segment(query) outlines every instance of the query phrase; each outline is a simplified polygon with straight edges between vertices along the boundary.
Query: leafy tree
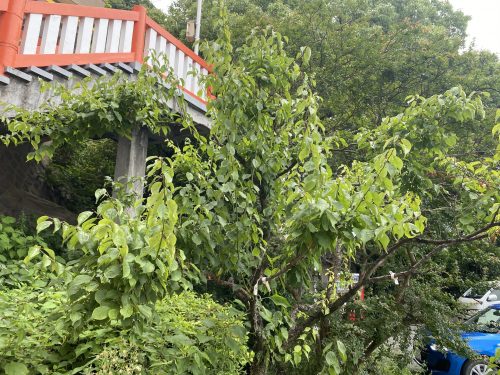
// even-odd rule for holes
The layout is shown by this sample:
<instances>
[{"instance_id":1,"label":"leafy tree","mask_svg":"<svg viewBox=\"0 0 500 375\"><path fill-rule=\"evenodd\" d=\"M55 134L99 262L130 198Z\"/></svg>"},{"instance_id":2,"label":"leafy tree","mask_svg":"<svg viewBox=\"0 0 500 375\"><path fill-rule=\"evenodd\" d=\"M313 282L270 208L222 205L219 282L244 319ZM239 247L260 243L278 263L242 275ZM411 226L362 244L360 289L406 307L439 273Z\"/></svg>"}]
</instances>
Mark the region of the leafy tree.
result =
<instances>
[{"instance_id":1,"label":"leafy tree","mask_svg":"<svg viewBox=\"0 0 500 375\"><path fill-rule=\"evenodd\" d=\"M467 18L447 3L438 1L304 1L228 1L228 23L232 33L234 47L241 46L252 29L269 25L291 40L284 47L290 55L296 55L305 44L311 47L310 65L302 68L315 77L317 91L324 100L319 103L319 114L327 133L339 139L339 144L333 146L329 164L334 171L357 160L367 160L366 148L360 148L354 136L363 129L373 129L387 116L394 116L405 109L408 95L432 96L459 84L468 92L484 92L490 94L481 97L485 106L486 121L480 115L477 120L449 121L449 133L453 134L447 154L465 162L493 159L498 143L491 135L491 125L495 120L495 109L500 106L498 78L499 58L492 53L469 51L462 53L466 34ZM436 165L434 158L423 155L418 165L404 166L404 177L406 188L419 193L424 204L423 213L428 219L426 232L429 237L448 238L460 236L477 221L473 200L466 204L468 191L460 192L456 180L463 172L451 172ZM478 281L493 280L500 278L500 268L495 266L500 258L498 245L493 241L489 243L457 245L453 250L444 249L427 262L425 278L413 277L411 292L419 294L423 301L429 285L439 286L443 292L451 292L456 296ZM181 34L186 20L194 16L195 8L192 1L178 0L171 9L167 19L168 30ZM208 0L205 4L202 37L208 40L216 40L219 27L217 6ZM421 306L417 307L399 302L400 314L411 308L427 311L418 320L434 318L426 324L437 326L435 322L445 322L457 312L450 310L443 316ZM396 256L389 259L380 272L388 273L411 265L407 256ZM383 288L370 287L366 289L367 295L378 294L390 299L395 288L387 281ZM390 328L386 335L394 334L390 323L394 316L380 313L372 324ZM358 270L364 260L375 261L370 257L357 257L352 262L351 270ZM449 295L439 294L443 305L452 303ZM488 187L498 186L498 182L490 181ZM415 248L418 257L426 254ZM386 139L382 130L376 136ZM410 334L405 329L398 337ZM494 163L487 162L490 171ZM366 337L367 347L372 340Z\"/></svg>"}]
</instances>

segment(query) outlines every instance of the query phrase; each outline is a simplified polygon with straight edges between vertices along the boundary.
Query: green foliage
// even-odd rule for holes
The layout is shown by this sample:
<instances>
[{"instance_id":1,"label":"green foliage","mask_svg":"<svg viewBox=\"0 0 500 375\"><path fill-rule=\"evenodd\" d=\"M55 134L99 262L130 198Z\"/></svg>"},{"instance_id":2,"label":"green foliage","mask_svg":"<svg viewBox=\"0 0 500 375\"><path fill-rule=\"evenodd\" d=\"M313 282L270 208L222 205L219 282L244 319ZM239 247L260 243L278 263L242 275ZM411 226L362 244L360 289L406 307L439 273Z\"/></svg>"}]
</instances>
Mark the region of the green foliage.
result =
<instances>
[{"instance_id":1,"label":"green foliage","mask_svg":"<svg viewBox=\"0 0 500 375\"><path fill-rule=\"evenodd\" d=\"M11 260L20 260L27 256L29 248L34 245L40 243L41 238L32 236L28 234L23 230L18 227L15 218L6 216L0 216L0 260L2 263L6 263Z\"/></svg>"},{"instance_id":2,"label":"green foliage","mask_svg":"<svg viewBox=\"0 0 500 375\"><path fill-rule=\"evenodd\" d=\"M179 96L177 88L178 82L170 70L153 56L151 60L152 68L144 65L136 80L128 80L118 73L109 78L105 78L94 81L86 79L78 83L74 89L69 89L61 85L44 85L42 90L50 90L52 98L62 97L62 103L55 99L48 100L35 113L19 107L6 108L17 113L13 117L4 119L9 132L0 138L6 145L29 142L33 147L34 151L28 155L28 160L40 161L46 158L52 158L54 152L70 140L74 146L86 141L90 138L98 138L110 133L129 138L133 129L146 126L153 134L166 135L171 124L179 121L178 116L168 109L168 101Z\"/></svg>"},{"instance_id":3,"label":"green foliage","mask_svg":"<svg viewBox=\"0 0 500 375\"><path fill-rule=\"evenodd\" d=\"M201 296L188 292L169 297L157 303L157 314L143 330L126 330L117 326L88 326L77 336L69 330L62 316L66 313L67 293L52 287L41 291L26 287L0 292L0 307L3 319L0 323L0 368L7 374L97 374L185 374L238 374L250 357L245 345L246 335L241 314L230 307L219 305L207 296Z\"/></svg>"},{"instance_id":4,"label":"green foliage","mask_svg":"<svg viewBox=\"0 0 500 375\"><path fill-rule=\"evenodd\" d=\"M249 358L246 346L246 331L241 321L241 313L217 304L205 296L200 302L193 293L177 297L169 294L191 286L188 278L190 268L181 249L176 248L176 236L174 229L178 219L177 205L174 199L173 171L168 160L151 159L148 168L147 198L137 200L130 187L141 182L132 181L124 186L113 186L120 199L112 198L105 189L96 190L97 210L80 213L76 224L65 223L55 218L41 217L36 224L38 233L52 232L59 235L69 261L64 263L45 243L36 243L27 252L24 262L28 267L45 269L53 284L61 285L65 302L60 306L47 299L48 307L58 307L50 319L40 323L53 328L56 321L61 339L60 345L53 345L51 333L40 329L29 310L25 320L12 322L12 326L30 325L44 337L47 347L40 346L41 351L50 349L53 354L45 361L35 357L21 361L13 354L0 360L7 365L5 371L39 371L44 368L45 373L90 373L106 371L152 373L238 373ZM58 86L53 90L64 99L61 107L49 102L41 111L32 113L18 109L18 116L10 120L10 132L3 139L5 143L31 142L35 150L29 157L37 160L52 156L54 151L66 143L69 133L75 142L84 142L87 137L113 130L122 136L130 136L132 129L146 125L153 133L166 135L171 124L179 120L176 114L170 111L167 102L177 97L177 81L171 80L172 89L168 89L164 79L165 69L156 65L150 70L144 69L136 82L130 83L118 75L108 80L101 80L92 85L84 82L78 95ZM19 335L19 350L28 356L31 350L29 338ZM2 334L10 341L16 333L3 326ZM7 301L5 309L12 309L16 302L15 298ZM52 142L40 144L41 137L50 137ZM185 122L186 129L193 127L191 123Z\"/></svg>"},{"instance_id":5,"label":"green foliage","mask_svg":"<svg viewBox=\"0 0 500 375\"><path fill-rule=\"evenodd\" d=\"M85 140L76 147L73 145L64 145L55 152L54 157L46 169L46 182L59 198L59 203L63 205L73 212L79 212L95 208L94 192L103 186L105 181L105 176L113 176L117 147L114 141L107 139L101 140Z\"/></svg>"},{"instance_id":6,"label":"green foliage","mask_svg":"<svg viewBox=\"0 0 500 375\"><path fill-rule=\"evenodd\" d=\"M23 286L16 289L3 289L0 293L0 309L2 316L0 323L0 365L6 374L19 375L35 373L39 374L54 373L49 370L58 363L61 359L57 349L66 339L68 335L61 321L54 318L54 313L60 313L66 302L65 293L49 288L42 290L27 286Z\"/></svg>"},{"instance_id":7,"label":"green foliage","mask_svg":"<svg viewBox=\"0 0 500 375\"><path fill-rule=\"evenodd\" d=\"M222 306L213 301L208 295L198 296L191 292L185 292L179 295L174 295L157 307L158 319L158 337L164 340L169 349L155 354L149 348L151 343L146 341L145 352L151 352L152 361L156 361L157 365L166 365L165 373L174 375L188 373L198 374L213 373L228 375L241 373L245 364L249 361L250 357L247 346L247 334L246 329L242 322L244 317L241 312L229 306Z\"/></svg>"},{"instance_id":8,"label":"green foliage","mask_svg":"<svg viewBox=\"0 0 500 375\"><path fill-rule=\"evenodd\" d=\"M480 99L495 100L479 94L467 94L460 86L436 95L458 80L460 69L448 69L460 60L466 66L477 66L476 55L457 56L464 36L465 18L444 2L344 1L315 0L232 4L231 26L244 23L249 14L271 15L281 33L268 28L236 35L234 44L223 7L212 25L219 38L203 50L215 73L205 79L216 97L208 106L213 128L207 139L198 133L188 118L182 124L192 132L193 141L179 147L168 144L170 158L150 160L148 196L144 200L104 198L95 213L84 212L75 226L41 218L40 231L53 225L71 251L78 251L82 257L67 264L64 279L68 294L70 342L83 357L80 366L93 366L84 360L107 362L113 357L121 367L153 358L181 372L193 365L201 374L214 358L230 373L249 360L250 374L281 372L341 374L375 370L403 372L411 354L405 350L385 363L374 364L389 351L390 339L407 349L414 325L419 339L429 330L438 342L465 354L467 349L456 333L461 329L450 321L456 311L447 289L460 287L456 269L457 249L471 253L470 246L492 247L498 236L500 199L498 124L491 130L492 116ZM113 130L126 137L136 126L146 126L156 134L167 134L169 123L177 118L164 109L176 90L162 88L157 70L130 84L117 78L84 88L79 96L57 88L64 100L60 109L50 105L35 113L19 110L19 116L10 120L4 142L31 142L36 150L31 156L40 161L71 137L78 141ZM248 319L250 357L242 346L246 336L240 325L214 352L202 333L214 327L204 324L182 330L184 321L171 316L163 333L173 351L147 352L156 347L156 331L148 329L159 317L160 305L174 289L189 288L194 281L225 289ZM62 267L47 247L34 247L27 259L43 253L42 263L62 273ZM487 62L492 71L477 73L484 84L498 65L492 57ZM230 353L245 353L243 362L234 363ZM357 301L361 287L367 292L367 302ZM359 282L350 282L353 268L360 272ZM347 322L350 310L364 319ZM52 144L40 144L41 137L50 137ZM220 325L230 317L212 318ZM299 35L290 43L284 34ZM316 92L317 87L324 97L322 102ZM479 138L479 146L468 152ZM107 193L100 189L98 199Z\"/></svg>"},{"instance_id":9,"label":"green foliage","mask_svg":"<svg viewBox=\"0 0 500 375\"><path fill-rule=\"evenodd\" d=\"M388 288L387 298L401 304L415 292L408 284L446 244L484 239L493 234L497 226L499 177L495 158L490 154L471 163L454 155L458 139L455 129L484 119L485 111L479 95L467 96L461 88L454 88L441 95L407 98L407 109L400 115L384 118L379 126L369 125L356 136L356 154L362 157L331 167L331 149L347 143L338 135L325 139L319 109L319 99L314 92L314 82L306 72L311 52L306 48L299 51L296 60L286 54L286 38L268 29L254 32L241 47L233 49L229 32L222 22L217 25L221 37L204 53L214 66L214 75L207 80L217 98L208 106L214 125L207 141L198 137L199 144L175 150L170 164L183 183L173 198L178 202L180 218L178 234L179 245L210 282L230 287L247 311L254 337L251 344L255 354L250 373L265 373L268 367L299 366L318 351L326 357L315 362L328 364L327 372L338 373L346 366L356 368L395 333L387 325L381 338L372 330L361 344L359 357L341 361L336 351L323 350L328 346L317 340L324 335L317 322L342 314L344 303L351 301L361 286L389 280L390 267L401 270L405 284L398 289ZM386 308L375 327L399 319L403 328L410 318L418 324L428 324L440 338L450 331L445 319L435 326L424 316L413 317L400 310ZM361 267L362 279L343 295L336 291L335 278L349 273L348 261L353 261ZM438 204L451 210L457 221L447 221L448 228L443 233L425 226L430 221L438 221L441 215L432 213ZM335 250L340 249L340 266L330 268L323 260ZM318 285L318 276L329 272L333 277ZM423 298L412 298L420 309L429 301ZM475 226L465 224L468 214L475 218ZM424 233L444 240L423 240ZM428 289L425 280L417 289ZM453 313L442 314L448 320ZM459 346L458 335L453 340Z\"/></svg>"},{"instance_id":10,"label":"green foliage","mask_svg":"<svg viewBox=\"0 0 500 375\"><path fill-rule=\"evenodd\" d=\"M47 281L43 276L39 268L35 267L27 267L22 261L28 254L30 247L40 244L45 244L41 237L32 235L24 228L22 224L14 218L6 216L0 216L0 286L2 289L9 288L16 288L26 284L30 284L36 288L41 288L47 285Z\"/></svg>"},{"instance_id":11,"label":"green foliage","mask_svg":"<svg viewBox=\"0 0 500 375\"><path fill-rule=\"evenodd\" d=\"M77 226L62 223L57 219L42 217L38 220L38 232L53 226L55 232L60 232L62 240L69 251L82 254L71 268L75 276L67 279L67 287L70 304L69 318L76 329L80 328L89 320L119 322L126 326L137 323L140 319L152 319L154 304L166 295L169 276L179 282L179 263L182 264L183 255L175 250L176 237L173 232L177 219L177 205L171 198L173 189L171 172L158 158L149 170L150 183L149 187L150 195L144 202L138 202L132 207L128 207L116 199L108 197L105 189L96 191L96 200L103 199L97 208L96 215L89 211L79 214ZM32 252L26 260L32 259L38 252Z\"/></svg>"}]
</instances>

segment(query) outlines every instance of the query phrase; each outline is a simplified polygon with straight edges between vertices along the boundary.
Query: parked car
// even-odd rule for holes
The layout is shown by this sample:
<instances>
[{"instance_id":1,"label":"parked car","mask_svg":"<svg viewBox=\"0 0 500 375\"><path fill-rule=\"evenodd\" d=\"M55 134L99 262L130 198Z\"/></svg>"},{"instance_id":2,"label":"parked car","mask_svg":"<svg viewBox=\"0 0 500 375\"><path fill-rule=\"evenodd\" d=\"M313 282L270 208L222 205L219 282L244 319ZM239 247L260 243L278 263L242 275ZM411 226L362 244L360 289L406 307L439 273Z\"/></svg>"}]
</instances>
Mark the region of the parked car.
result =
<instances>
[{"instance_id":1,"label":"parked car","mask_svg":"<svg viewBox=\"0 0 500 375\"><path fill-rule=\"evenodd\" d=\"M457 300L464 305L469 312L469 316L473 315L474 313L487 307L500 302L500 282L490 282L485 285L481 286L477 286L469 289Z\"/></svg>"},{"instance_id":2,"label":"parked car","mask_svg":"<svg viewBox=\"0 0 500 375\"><path fill-rule=\"evenodd\" d=\"M439 348L434 342L428 345L422 354L422 358L427 364L428 369L435 375L493 375L494 373L488 366L488 362L489 358L494 356L497 349L500 348L500 303L490 306L477 313L465 323L470 327L470 331L462 333L462 336L473 351L483 358L477 359L470 359L463 357L444 348Z\"/></svg>"}]
</instances>

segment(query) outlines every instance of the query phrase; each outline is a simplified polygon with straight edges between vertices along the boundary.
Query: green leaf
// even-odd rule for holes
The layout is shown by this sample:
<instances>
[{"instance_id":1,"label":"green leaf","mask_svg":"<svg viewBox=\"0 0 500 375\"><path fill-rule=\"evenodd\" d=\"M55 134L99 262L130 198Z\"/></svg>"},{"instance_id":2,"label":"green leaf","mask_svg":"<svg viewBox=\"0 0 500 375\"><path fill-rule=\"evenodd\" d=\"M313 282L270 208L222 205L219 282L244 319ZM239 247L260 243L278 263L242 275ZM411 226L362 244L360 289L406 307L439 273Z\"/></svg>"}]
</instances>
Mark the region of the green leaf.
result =
<instances>
[{"instance_id":1,"label":"green leaf","mask_svg":"<svg viewBox=\"0 0 500 375\"><path fill-rule=\"evenodd\" d=\"M340 374L340 365L337 357L333 351L328 351L325 357L326 362L331 369L334 370L335 374Z\"/></svg>"},{"instance_id":2,"label":"green leaf","mask_svg":"<svg viewBox=\"0 0 500 375\"><path fill-rule=\"evenodd\" d=\"M27 375L29 372L27 367L23 363L17 362L10 362L4 365L4 367L5 375Z\"/></svg>"},{"instance_id":3,"label":"green leaf","mask_svg":"<svg viewBox=\"0 0 500 375\"><path fill-rule=\"evenodd\" d=\"M141 267L144 273L152 273L155 269L155 268L154 264L148 261L147 261L143 263Z\"/></svg>"},{"instance_id":4,"label":"green leaf","mask_svg":"<svg viewBox=\"0 0 500 375\"><path fill-rule=\"evenodd\" d=\"M151 307L150 307L146 305L138 305L139 312L148 319L151 319L152 315L152 311Z\"/></svg>"},{"instance_id":5,"label":"green leaf","mask_svg":"<svg viewBox=\"0 0 500 375\"><path fill-rule=\"evenodd\" d=\"M34 258L38 256L41 252L41 247L37 245L36 246L32 246L29 250L27 255L24 260L24 263L27 264Z\"/></svg>"},{"instance_id":6,"label":"green leaf","mask_svg":"<svg viewBox=\"0 0 500 375\"><path fill-rule=\"evenodd\" d=\"M116 320L118 317L118 310L116 309L111 309L108 311L108 315L109 319L114 320Z\"/></svg>"},{"instance_id":7,"label":"green leaf","mask_svg":"<svg viewBox=\"0 0 500 375\"><path fill-rule=\"evenodd\" d=\"M384 249L387 249L388 245L390 241L389 237L383 232L378 235L377 239Z\"/></svg>"},{"instance_id":8,"label":"green leaf","mask_svg":"<svg viewBox=\"0 0 500 375\"><path fill-rule=\"evenodd\" d=\"M393 152L389 158L389 162L392 163L390 164L399 170L400 171L402 170L403 166L403 161L394 153Z\"/></svg>"},{"instance_id":9,"label":"green leaf","mask_svg":"<svg viewBox=\"0 0 500 375\"><path fill-rule=\"evenodd\" d=\"M109 279L112 279L117 277L121 275L122 273L122 268L120 265L115 263L110 266L104 271L104 275Z\"/></svg>"},{"instance_id":10,"label":"green leaf","mask_svg":"<svg viewBox=\"0 0 500 375\"><path fill-rule=\"evenodd\" d=\"M90 211L86 211L84 212L83 212L78 215L78 220L77 218L78 225L81 225L90 218L93 214L94 213Z\"/></svg>"},{"instance_id":11,"label":"green leaf","mask_svg":"<svg viewBox=\"0 0 500 375\"><path fill-rule=\"evenodd\" d=\"M328 234L328 233L321 231L323 232L318 232L316 235L316 237L320 246L326 249L328 249L332 247L332 240Z\"/></svg>"},{"instance_id":12,"label":"green leaf","mask_svg":"<svg viewBox=\"0 0 500 375\"><path fill-rule=\"evenodd\" d=\"M412 145L407 139L402 139L401 142L401 147L403 151L404 154L406 155L411 151Z\"/></svg>"},{"instance_id":13,"label":"green leaf","mask_svg":"<svg viewBox=\"0 0 500 375\"><path fill-rule=\"evenodd\" d=\"M271 311L270 311L264 307L262 307L262 310L260 312L260 316L265 320L269 322L272 322L273 318L273 315Z\"/></svg>"},{"instance_id":14,"label":"green leaf","mask_svg":"<svg viewBox=\"0 0 500 375\"><path fill-rule=\"evenodd\" d=\"M337 340L337 345L338 351L340 355L342 361L345 362L347 361L347 353L345 345L339 340Z\"/></svg>"},{"instance_id":15,"label":"green leaf","mask_svg":"<svg viewBox=\"0 0 500 375\"><path fill-rule=\"evenodd\" d=\"M202 242L200 236L199 237L198 233L194 233L192 237L193 242L198 246L201 245Z\"/></svg>"},{"instance_id":16,"label":"green leaf","mask_svg":"<svg viewBox=\"0 0 500 375\"><path fill-rule=\"evenodd\" d=\"M110 309L108 306L99 306L93 310L92 317L92 319L97 320L103 320L108 318L108 313Z\"/></svg>"},{"instance_id":17,"label":"green leaf","mask_svg":"<svg viewBox=\"0 0 500 375\"><path fill-rule=\"evenodd\" d=\"M176 282L180 280L181 280L182 276L182 272L180 270L176 270L171 273L170 277L172 281Z\"/></svg>"},{"instance_id":18,"label":"green leaf","mask_svg":"<svg viewBox=\"0 0 500 375\"><path fill-rule=\"evenodd\" d=\"M275 294L269 298L271 298L271 299L276 305L287 308L290 307L290 304L286 298L277 294Z\"/></svg>"},{"instance_id":19,"label":"green leaf","mask_svg":"<svg viewBox=\"0 0 500 375\"><path fill-rule=\"evenodd\" d=\"M88 283L92 280L92 277L90 275L80 274L82 275L78 275L71 281L70 285L74 285L77 286Z\"/></svg>"},{"instance_id":20,"label":"green leaf","mask_svg":"<svg viewBox=\"0 0 500 375\"><path fill-rule=\"evenodd\" d=\"M183 334L176 334L178 335L171 336L167 336L166 335L165 340L177 346L192 346L194 343L194 341L185 335Z\"/></svg>"},{"instance_id":21,"label":"green leaf","mask_svg":"<svg viewBox=\"0 0 500 375\"><path fill-rule=\"evenodd\" d=\"M133 313L133 306L130 304L126 305L121 307L123 308L120 308L120 314L125 318L129 318Z\"/></svg>"},{"instance_id":22,"label":"green leaf","mask_svg":"<svg viewBox=\"0 0 500 375\"><path fill-rule=\"evenodd\" d=\"M311 48L309 47L302 47L303 51L303 61L305 65L308 65L310 60L311 54Z\"/></svg>"},{"instance_id":23,"label":"green leaf","mask_svg":"<svg viewBox=\"0 0 500 375\"><path fill-rule=\"evenodd\" d=\"M230 337L226 337L224 341L224 342L228 348L229 347L234 353L238 353L239 352L241 348L241 344L237 341L234 339Z\"/></svg>"},{"instance_id":24,"label":"green leaf","mask_svg":"<svg viewBox=\"0 0 500 375\"><path fill-rule=\"evenodd\" d=\"M96 189L95 195L96 203L99 202L99 201L103 196L107 194L107 190L105 189L98 189L97 191Z\"/></svg>"},{"instance_id":25,"label":"green leaf","mask_svg":"<svg viewBox=\"0 0 500 375\"><path fill-rule=\"evenodd\" d=\"M39 220L43 218L40 218L37 223L37 229L36 227L37 233L39 233L43 231L52 225L52 221L47 220Z\"/></svg>"},{"instance_id":26,"label":"green leaf","mask_svg":"<svg viewBox=\"0 0 500 375\"><path fill-rule=\"evenodd\" d=\"M16 223L16 219L12 217L8 216L5 216L1 218L1 222L4 224L11 225ZM44 220L48 219L48 217L46 216L44 216L37 220L43 219Z\"/></svg>"},{"instance_id":27,"label":"green leaf","mask_svg":"<svg viewBox=\"0 0 500 375\"><path fill-rule=\"evenodd\" d=\"M363 229L359 232L359 236L360 240L364 243L366 243L369 241L373 238L373 230Z\"/></svg>"}]
</instances>

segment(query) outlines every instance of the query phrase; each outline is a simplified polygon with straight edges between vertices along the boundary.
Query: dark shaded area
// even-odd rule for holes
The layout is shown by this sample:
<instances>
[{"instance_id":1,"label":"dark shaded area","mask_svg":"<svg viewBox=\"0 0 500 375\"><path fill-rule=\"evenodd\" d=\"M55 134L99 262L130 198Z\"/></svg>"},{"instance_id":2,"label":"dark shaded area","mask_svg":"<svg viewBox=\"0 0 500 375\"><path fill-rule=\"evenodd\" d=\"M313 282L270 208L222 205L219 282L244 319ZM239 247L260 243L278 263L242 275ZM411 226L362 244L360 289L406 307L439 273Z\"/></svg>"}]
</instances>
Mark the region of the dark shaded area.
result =
<instances>
[{"instance_id":1,"label":"dark shaded area","mask_svg":"<svg viewBox=\"0 0 500 375\"><path fill-rule=\"evenodd\" d=\"M43 165L32 162L27 162L26 158L31 149L30 145L25 144L23 145L6 147L3 145L0 146L0 214L18 217L22 215L33 216L37 216L48 215L69 221L73 220L75 215L68 209L56 203L57 199L54 196L44 180L45 171Z\"/></svg>"}]
</instances>

